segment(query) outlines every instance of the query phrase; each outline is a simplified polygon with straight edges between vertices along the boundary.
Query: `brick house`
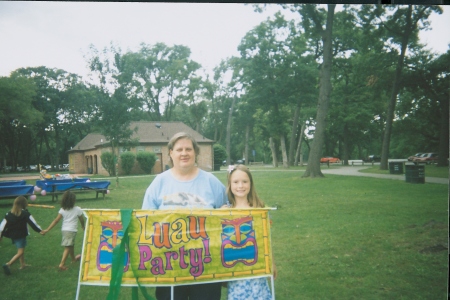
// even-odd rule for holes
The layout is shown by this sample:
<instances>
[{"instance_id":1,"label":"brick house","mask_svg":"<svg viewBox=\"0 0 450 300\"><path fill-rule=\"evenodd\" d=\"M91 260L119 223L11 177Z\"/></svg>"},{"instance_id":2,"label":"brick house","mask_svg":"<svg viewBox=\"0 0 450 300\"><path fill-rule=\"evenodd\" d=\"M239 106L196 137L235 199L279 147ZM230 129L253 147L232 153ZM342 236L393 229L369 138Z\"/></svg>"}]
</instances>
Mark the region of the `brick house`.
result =
<instances>
[{"instance_id":1,"label":"brick house","mask_svg":"<svg viewBox=\"0 0 450 300\"><path fill-rule=\"evenodd\" d=\"M136 153L140 151L154 152L157 156L157 160L152 170L152 174L159 174L169 166L169 158L167 145L170 138L175 134L179 132L185 132L191 134L197 142L200 148L200 154L198 157L198 167L206 171L212 171L214 166L213 159L213 145L214 141L206 138L199 133L188 126L181 122L152 122L142 121L130 123L130 128L138 128L137 132L133 133L132 138L139 138L139 146L130 149L130 151ZM96 174L109 176L108 172L104 169L101 163L101 154L106 151L112 151L107 140L103 135L96 133L90 133L84 138L68 152L69 160L69 173ZM136 163L131 173L134 174L145 174ZM119 167L119 175L123 173ZM124 149L120 149L120 154Z\"/></svg>"}]
</instances>

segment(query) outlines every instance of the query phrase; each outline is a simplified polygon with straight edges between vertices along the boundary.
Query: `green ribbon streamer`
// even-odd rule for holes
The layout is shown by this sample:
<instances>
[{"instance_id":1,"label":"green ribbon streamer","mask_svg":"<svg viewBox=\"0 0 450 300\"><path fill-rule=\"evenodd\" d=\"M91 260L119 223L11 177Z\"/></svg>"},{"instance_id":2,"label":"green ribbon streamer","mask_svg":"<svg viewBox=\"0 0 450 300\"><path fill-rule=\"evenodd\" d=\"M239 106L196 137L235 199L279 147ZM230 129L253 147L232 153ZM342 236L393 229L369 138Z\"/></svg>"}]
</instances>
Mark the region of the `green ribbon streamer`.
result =
<instances>
[{"instance_id":1,"label":"green ribbon streamer","mask_svg":"<svg viewBox=\"0 0 450 300\"><path fill-rule=\"evenodd\" d=\"M132 210L130 209L120 209L121 217L122 227L124 234L121 243L113 249L111 276L109 292L106 300L117 300L120 292L124 266L123 265L125 254L125 248L129 248L129 225L131 220ZM147 292L145 288L141 286L138 280L131 262L130 265L139 288L144 296L145 300L154 300ZM138 288L133 286L132 291L132 300L138 300Z\"/></svg>"}]
</instances>

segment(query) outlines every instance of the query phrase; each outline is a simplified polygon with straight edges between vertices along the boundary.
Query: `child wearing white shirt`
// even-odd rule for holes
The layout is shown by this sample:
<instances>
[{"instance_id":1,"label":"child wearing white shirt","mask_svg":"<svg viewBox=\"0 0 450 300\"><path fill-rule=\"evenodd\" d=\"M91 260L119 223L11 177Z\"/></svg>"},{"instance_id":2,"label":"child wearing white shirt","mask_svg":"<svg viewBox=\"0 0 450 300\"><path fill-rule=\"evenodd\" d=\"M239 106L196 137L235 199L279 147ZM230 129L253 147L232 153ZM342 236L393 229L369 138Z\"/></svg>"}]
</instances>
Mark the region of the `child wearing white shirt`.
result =
<instances>
[{"instance_id":1,"label":"child wearing white shirt","mask_svg":"<svg viewBox=\"0 0 450 300\"><path fill-rule=\"evenodd\" d=\"M61 203L61 208L58 213L58 215L49 226L46 230L43 230L43 235L49 231L63 218L62 227L62 241L61 245L65 247L63 254L62 259L59 265L59 270L64 271L68 269L65 265L65 262L69 255L72 259L72 262L79 261L81 257L80 255L74 256L74 248L75 240L77 232L78 224L78 220L80 221L82 229L84 230L85 226L83 215L81 208L77 206L74 206L76 198L75 194L67 190L63 195Z\"/></svg>"}]
</instances>

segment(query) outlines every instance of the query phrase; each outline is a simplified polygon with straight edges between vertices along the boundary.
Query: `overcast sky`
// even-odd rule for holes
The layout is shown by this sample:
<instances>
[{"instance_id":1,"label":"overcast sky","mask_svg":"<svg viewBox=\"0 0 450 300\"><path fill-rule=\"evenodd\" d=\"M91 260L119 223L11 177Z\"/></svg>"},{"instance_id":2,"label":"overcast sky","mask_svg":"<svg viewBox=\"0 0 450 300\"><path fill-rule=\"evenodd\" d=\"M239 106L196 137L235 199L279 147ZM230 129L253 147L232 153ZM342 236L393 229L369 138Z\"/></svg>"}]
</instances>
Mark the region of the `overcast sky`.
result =
<instances>
[{"instance_id":1,"label":"overcast sky","mask_svg":"<svg viewBox=\"0 0 450 300\"><path fill-rule=\"evenodd\" d=\"M84 76L88 71L83 54L89 53L89 45L93 44L97 49L102 49L112 42L121 47L123 52L130 50L137 51L141 42L153 45L159 41L171 47L175 44L188 46L192 50L191 58L201 64L208 72L220 63L221 59L238 55L237 47L246 33L282 8L278 5L270 5L267 11L262 14L254 12L252 6L236 3L225 4L213 3L156 3L42 2L20 2L0 1L0 76L9 76L10 72L22 67L45 66L49 68L57 68ZM433 15L431 19L433 29L421 35L421 40L438 53L446 53L450 39L450 7L443 7L444 11L443 15Z\"/></svg>"}]
</instances>

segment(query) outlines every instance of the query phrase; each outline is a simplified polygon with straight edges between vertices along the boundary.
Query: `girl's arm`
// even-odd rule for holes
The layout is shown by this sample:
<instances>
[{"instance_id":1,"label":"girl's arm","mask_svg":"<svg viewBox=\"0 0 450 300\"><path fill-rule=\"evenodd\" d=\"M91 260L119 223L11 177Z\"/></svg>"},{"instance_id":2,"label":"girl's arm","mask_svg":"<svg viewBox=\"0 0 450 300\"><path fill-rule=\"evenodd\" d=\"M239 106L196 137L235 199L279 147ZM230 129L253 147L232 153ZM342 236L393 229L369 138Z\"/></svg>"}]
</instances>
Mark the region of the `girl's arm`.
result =
<instances>
[{"instance_id":1,"label":"girl's arm","mask_svg":"<svg viewBox=\"0 0 450 300\"><path fill-rule=\"evenodd\" d=\"M85 230L85 225L84 218L82 215L78 217L80 221L82 229Z\"/></svg>"},{"instance_id":2,"label":"girl's arm","mask_svg":"<svg viewBox=\"0 0 450 300\"><path fill-rule=\"evenodd\" d=\"M59 214L58 215L49 226L46 230L42 230L45 232L43 234L47 233L49 231L61 220L62 216L63 215Z\"/></svg>"},{"instance_id":3,"label":"girl's arm","mask_svg":"<svg viewBox=\"0 0 450 300\"><path fill-rule=\"evenodd\" d=\"M7 223L6 219L3 219L1 223L0 224L0 241L2 240L2 236L4 228L6 227L6 223Z\"/></svg>"},{"instance_id":4,"label":"girl's arm","mask_svg":"<svg viewBox=\"0 0 450 300\"><path fill-rule=\"evenodd\" d=\"M27 222L31 227L33 230L39 233L43 232L42 231L42 228L38 225L36 221L31 214L27 213L29 214Z\"/></svg>"}]
</instances>

